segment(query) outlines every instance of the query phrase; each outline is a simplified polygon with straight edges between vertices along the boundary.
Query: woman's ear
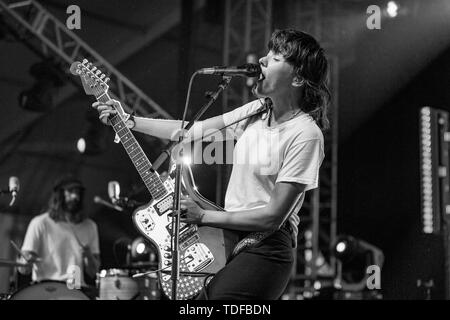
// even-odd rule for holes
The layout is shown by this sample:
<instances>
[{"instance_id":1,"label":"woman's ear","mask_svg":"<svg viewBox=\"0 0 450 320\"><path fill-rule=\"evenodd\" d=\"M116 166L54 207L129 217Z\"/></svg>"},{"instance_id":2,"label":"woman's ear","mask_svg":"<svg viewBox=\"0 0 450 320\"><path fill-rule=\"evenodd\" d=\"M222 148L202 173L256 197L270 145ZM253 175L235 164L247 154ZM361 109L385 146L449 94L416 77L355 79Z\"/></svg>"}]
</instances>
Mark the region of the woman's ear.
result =
<instances>
[{"instance_id":1,"label":"woman's ear","mask_svg":"<svg viewBox=\"0 0 450 320\"><path fill-rule=\"evenodd\" d=\"M299 77L295 76L297 77L294 77L292 82L292 86L296 87L300 87L303 86L304 82L304 79L299 79Z\"/></svg>"}]
</instances>

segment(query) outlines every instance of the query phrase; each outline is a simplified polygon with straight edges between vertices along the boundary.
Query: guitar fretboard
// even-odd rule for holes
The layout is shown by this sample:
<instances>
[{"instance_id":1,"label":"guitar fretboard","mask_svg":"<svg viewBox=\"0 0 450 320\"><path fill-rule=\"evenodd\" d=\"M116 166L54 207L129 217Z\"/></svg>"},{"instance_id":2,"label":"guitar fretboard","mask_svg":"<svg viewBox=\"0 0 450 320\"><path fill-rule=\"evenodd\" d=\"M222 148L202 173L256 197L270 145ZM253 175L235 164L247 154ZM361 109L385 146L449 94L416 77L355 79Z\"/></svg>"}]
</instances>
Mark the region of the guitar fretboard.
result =
<instances>
[{"instance_id":1,"label":"guitar fretboard","mask_svg":"<svg viewBox=\"0 0 450 320\"><path fill-rule=\"evenodd\" d=\"M128 155L136 168L153 199L158 199L166 195L167 192L157 172L152 169L152 165L145 154L134 136L123 120L120 115L116 114L115 116L110 118L111 125L118 136ZM107 93L106 93L96 99L99 101L105 103L111 99Z\"/></svg>"}]
</instances>

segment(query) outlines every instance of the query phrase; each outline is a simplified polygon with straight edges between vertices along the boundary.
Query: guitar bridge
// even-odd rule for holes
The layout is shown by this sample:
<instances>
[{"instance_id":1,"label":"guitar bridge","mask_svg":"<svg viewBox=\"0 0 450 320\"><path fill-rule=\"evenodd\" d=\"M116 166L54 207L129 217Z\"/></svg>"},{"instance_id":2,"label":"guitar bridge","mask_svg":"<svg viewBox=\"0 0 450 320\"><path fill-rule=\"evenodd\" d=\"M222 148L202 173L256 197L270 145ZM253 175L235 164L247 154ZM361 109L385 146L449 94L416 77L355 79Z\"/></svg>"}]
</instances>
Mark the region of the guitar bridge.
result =
<instances>
[{"instance_id":1,"label":"guitar bridge","mask_svg":"<svg viewBox=\"0 0 450 320\"><path fill-rule=\"evenodd\" d=\"M138 221L142 229L148 232L153 230L155 226L155 222L153 220L151 216L151 209L147 209L147 210L144 211L144 210L138 212L137 215Z\"/></svg>"},{"instance_id":2,"label":"guitar bridge","mask_svg":"<svg viewBox=\"0 0 450 320\"><path fill-rule=\"evenodd\" d=\"M202 270L212 263L214 260L214 256L205 244L201 243L195 243L187 249L184 255L184 259L188 260L187 267L190 272L197 272Z\"/></svg>"}]
</instances>

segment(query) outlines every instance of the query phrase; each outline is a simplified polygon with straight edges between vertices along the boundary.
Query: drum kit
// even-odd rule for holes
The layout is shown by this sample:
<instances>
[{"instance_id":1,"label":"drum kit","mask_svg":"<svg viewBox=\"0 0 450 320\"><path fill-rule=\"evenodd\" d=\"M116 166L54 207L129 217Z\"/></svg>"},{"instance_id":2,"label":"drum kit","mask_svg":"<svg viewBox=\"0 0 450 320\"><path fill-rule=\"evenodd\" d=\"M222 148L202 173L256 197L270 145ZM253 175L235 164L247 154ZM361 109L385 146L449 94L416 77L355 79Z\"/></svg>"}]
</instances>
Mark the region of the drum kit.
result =
<instances>
[{"instance_id":1,"label":"drum kit","mask_svg":"<svg viewBox=\"0 0 450 320\"><path fill-rule=\"evenodd\" d=\"M0 294L0 300L161 300L161 295L160 286L156 272L149 272L148 267L154 267L152 262L152 266L148 265L131 266L123 268L118 268L104 269L97 273L95 288L89 287L83 287L79 289L72 289L70 285L63 281L43 281L26 285L25 287L14 290L12 293ZM30 266L29 264L10 260L0 259L0 267L8 267L13 268Z\"/></svg>"}]
</instances>

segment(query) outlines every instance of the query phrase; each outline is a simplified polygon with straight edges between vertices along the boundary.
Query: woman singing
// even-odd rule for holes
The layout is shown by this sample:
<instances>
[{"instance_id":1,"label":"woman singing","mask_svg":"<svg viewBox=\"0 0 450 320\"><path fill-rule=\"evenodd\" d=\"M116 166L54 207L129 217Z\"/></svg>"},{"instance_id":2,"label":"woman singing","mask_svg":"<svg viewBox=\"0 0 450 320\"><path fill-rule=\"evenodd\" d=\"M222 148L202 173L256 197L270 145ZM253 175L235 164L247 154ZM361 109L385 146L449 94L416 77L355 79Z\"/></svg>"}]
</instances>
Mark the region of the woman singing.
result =
<instances>
[{"instance_id":1,"label":"woman singing","mask_svg":"<svg viewBox=\"0 0 450 320\"><path fill-rule=\"evenodd\" d=\"M319 169L324 157L324 142L321 130L328 129L327 108L330 95L327 86L328 63L323 50L313 37L303 32L287 29L274 32L268 45L268 54L259 60L262 72L254 89L257 99L230 112L195 123L188 134L192 136L197 132L204 133L213 129L218 130L260 109L265 111L228 127L227 132L232 134L227 136L237 140L233 156L233 167L225 198L225 211L204 210L189 198L183 197L181 207L185 212L181 221L201 225L236 230L242 233L263 232L268 235L254 245L243 249L226 264L212 279L197 299L233 299L240 300L259 299L268 300L279 299L288 283L293 265L293 249L296 245L298 218L297 214L304 200L305 192L318 186ZM136 131L165 139L176 139L181 121L152 119L135 117L131 128ZM94 103L100 114L100 119L106 124L110 115L117 112L110 106L115 102L111 101L106 104Z\"/></svg>"}]
</instances>

